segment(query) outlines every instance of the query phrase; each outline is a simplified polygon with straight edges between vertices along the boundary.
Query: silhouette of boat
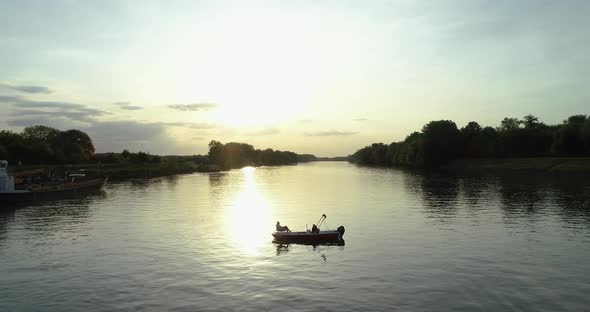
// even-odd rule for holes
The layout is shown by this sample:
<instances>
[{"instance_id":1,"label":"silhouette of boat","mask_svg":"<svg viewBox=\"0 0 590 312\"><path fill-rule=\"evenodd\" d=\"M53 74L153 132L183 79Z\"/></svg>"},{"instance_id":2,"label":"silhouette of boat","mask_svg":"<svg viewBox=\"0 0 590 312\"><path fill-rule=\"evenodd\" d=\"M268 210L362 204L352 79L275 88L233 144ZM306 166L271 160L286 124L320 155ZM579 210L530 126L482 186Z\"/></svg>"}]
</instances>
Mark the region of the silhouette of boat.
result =
<instances>
[{"instance_id":1,"label":"silhouette of boat","mask_svg":"<svg viewBox=\"0 0 590 312\"><path fill-rule=\"evenodd\" d=\"M47 177L38 176L45 173L44 169L35 170L9 175L7 171L8 162L0 159L0 201L3 202L30 200L40 198L45 198L52 195L70 192L75 192L87 190L99 190L103 188L109 178L105 176L99 177L86 177L86 174L82 172L78 173L66 173L63 178Z\"/></svg>"},{"instance_id":2,"label":"silhouette of boat","mask_svg":"<svg viewBox=\"0 0 590 312\"><path fill-rule=\"evenodd\" d=\"M320 230L320 226L324 223L327 215L323 214L319 221L317 227L314 223L312 230L292 232L290 231L277 231L272 234L274 238L274 243L282 243L286 244L290 243L307 244L339 243L344 241L343 236L345 232L344 226L340 226L335 230Z\"/></svg>"}]
</instances>

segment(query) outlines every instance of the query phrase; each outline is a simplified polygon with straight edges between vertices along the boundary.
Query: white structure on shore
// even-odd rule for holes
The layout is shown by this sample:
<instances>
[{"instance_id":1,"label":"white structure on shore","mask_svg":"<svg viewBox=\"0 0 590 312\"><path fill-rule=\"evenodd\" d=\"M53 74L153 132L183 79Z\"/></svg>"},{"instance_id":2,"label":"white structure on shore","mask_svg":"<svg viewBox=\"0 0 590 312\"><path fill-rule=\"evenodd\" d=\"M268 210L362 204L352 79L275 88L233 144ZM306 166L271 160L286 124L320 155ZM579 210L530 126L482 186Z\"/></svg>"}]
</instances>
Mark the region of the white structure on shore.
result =
<instances>
[{"instance_id":1,"label":"white structure on shore","mask_svg":"<svg viewBox=\"0 0 590 312\"><path fill-rule=\"evenodd\" d=\"M6 160L0 160L0 193L15 192L14 187L15 185L14 180L14 176L10 176L7 171L8 163Z\"/></svg>"}]
</instances>

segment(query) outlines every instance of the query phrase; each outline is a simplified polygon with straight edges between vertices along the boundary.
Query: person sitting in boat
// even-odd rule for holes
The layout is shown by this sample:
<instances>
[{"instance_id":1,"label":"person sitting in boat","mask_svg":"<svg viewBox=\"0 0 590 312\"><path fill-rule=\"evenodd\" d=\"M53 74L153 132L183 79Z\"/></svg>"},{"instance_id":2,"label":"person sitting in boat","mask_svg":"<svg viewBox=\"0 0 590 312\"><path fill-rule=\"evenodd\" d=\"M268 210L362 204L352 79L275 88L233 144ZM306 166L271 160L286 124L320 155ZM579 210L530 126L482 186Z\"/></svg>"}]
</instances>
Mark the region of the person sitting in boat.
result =
<instances>
[{"instance_id":1,"label":"person sitting in boat","mask_svg":"<svg viewBox=\"0 0 590 312\"><path fill-rule=\"evenodd\" d=\"M289 228L287 227L289 226L281 226L279 221L277 221L276 226L276 231L279 232L288 231L286 232L291 232Z\"/></svg>"},{"instance_id":2,"label":"person sitting in boat","mask_svg":"<svg viewBox=\"0 0 590 312\"><path fill-rule=\"evenodd\" d=\"M312 229L312 233L319 233L320 231L318 227L314 224L313 223Z\"/></svg>"}]
</instances>

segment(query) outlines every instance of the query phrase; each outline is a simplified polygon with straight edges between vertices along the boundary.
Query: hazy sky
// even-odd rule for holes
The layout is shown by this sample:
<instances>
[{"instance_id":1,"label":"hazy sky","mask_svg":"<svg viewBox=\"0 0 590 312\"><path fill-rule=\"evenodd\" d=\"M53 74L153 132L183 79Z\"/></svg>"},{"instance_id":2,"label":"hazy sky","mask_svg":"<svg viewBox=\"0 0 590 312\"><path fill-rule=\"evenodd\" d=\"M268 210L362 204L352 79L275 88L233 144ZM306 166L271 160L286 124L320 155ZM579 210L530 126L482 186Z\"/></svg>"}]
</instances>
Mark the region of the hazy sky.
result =
<instances>
[{"instance_id":1,"label":"hazy sky","mask_svg":"<svg viewBox=\"0 0 590 312\"><path fill-rule=\"evenodd\" d=\"M25 125L42 124L64 129L76 128L89 132L99 151L141 150L159 154L185 154L206 153L209 140L249 142L259 148L269 147L325 156L347 155L368 143L399 141L431 120L452 119L461 127L473 119L484 125L497 126L503 117L533 114L548 123L556 123L574 114L590 114L590 1L474 1L120 1L14 1L0 0L0 129L21 130Z\"/></svg>"}]
</instances>

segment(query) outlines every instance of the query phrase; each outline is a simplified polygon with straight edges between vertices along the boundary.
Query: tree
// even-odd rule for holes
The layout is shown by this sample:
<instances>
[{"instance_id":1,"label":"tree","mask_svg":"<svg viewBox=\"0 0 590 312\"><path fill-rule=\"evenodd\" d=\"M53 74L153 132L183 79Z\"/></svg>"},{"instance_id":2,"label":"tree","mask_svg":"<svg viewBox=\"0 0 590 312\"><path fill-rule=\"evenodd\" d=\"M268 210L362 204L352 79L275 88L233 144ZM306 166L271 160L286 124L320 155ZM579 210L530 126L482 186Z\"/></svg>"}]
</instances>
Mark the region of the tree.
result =
<instances>
[{"instance_id":1,"label":"tree","mask_svg":"<svg viewBox=\"0 0 590 312\"><path fill-rule=\"evenodd\" d=\"M509 131L514 130L520 128L520 126L523 122L519 120L516 118L510 118L506 117L501 121L500 130L503 131Z\"/></svg>"},{"instance_id":2,"label":"tree","mask_svg":"<svg viewBox=\"0 0 590 312\"><path fill-rule=\"evenodd\" d=\"M568 118L558 131L552 149L555 154L563 156L580 156L584 155L585 149L584 145L583 130L586 120L586 115L575 115Z\"/></svg>"},{"instance_id":3,"label":"tree","mask_svg":"<svg viewBox=\"0 0 590 312\"><path fill-rule=\"evenodd\" d=\"M4 146L0 144L0 160L7 160L9 156L8 153L7 149Z\"/></svg>"},{"instance_id":4,"label":"tree","mask_svg":"<svg viewBox=\"0 0 590 312\"><path fill-rule=\"evenodd\" d=\"M209 150L208 155L211 162L211 163L219 165L222 161L221 157L223 146L224 145L220 142L215 140L213 140L207 145L209 146Z\"/></svg>"},{"instance_id":5,"label":"tree","mask_svg":"<svg viewBox=\"0 0 590 312\"><path fill-rule=\"evenodd\" d=\"M462 157L477 157L482 156L483 152L483 148L481 143L482 129L480 125L476 122L472 121L460 130L463 149L462 150Z\"/></svg>"},{"instance_id":6,"label":"tree","mask_svg":"<svg viewBox=\"0 0 590 312\"><path fill-rule=\"evenodd\" d=\"M404 141L400 143L395 145L396 152L395 153L393 163L395 165L409 166L416 167L422 167L424 163L423 134L419 132L414 132L407 136Z\"/></svg>"},{"instance_id":7,"label":"tree","mask_svg":"<svg viewBox=\"0 0 590 312\"><path fill-rule=\"evenodd\" d=\"M250 165L278 165L289 164L298 162L298 154L288 151L282 151L269 149L263 150L257 150L251 145L245 143L231 142L225 144L214 140L209 143L209 152L207 158L201 158L201 162L206 160L224 170L239 168Z\"/></svg>"},{"instance_id":8,"label":"tree","mask_svg":"<svg viewBox=\"0 0 590 312\"><path fill-rule=\"evenodd\" d=\"M569 124L581 125L585 123L586 119L586 115L574 115L569 117L566 123Z\"/></svg>"},{"instance_id":9,"label":"tree","mask_svg":"<svg viewBox=\"0 0 590 312\"><path fill-rule=\"evenodd\" d=\"M136 156L135 160L139 163L145 163L149 161L149 154L145 153L146 152L139 151Z\"/></svg>"},{"instance_id":10,"label":"tree","mask_svg":"<svg viewBox=\"0 0 590 312\"><path fill-rule=\"evenodd\" d=\"M391 163L392 159L387 157L388 155L388 146L382 143L375 143L371 145L371 151L370 160L371 164L380 165L388 165Z\"/></svg>"},{"instance_id":11,"label":"tree","mask_svg":"<svg viewBox=\"0 0 590 312\"><path fill-rule=\"evenodd\" d=\"M121 153L121 157L126 160L128 160L131 154L127 149L124 149Z\"/></svg>"},{"instance_id":12,"label":"tree","mask_svg":"<svg viewBox=\"0 0 590 312\"><path fill-rule=\"evenodd\" d=\"M494 157L498 156L499 135L497 131L493 128L488 126L483 128L481 132L482 141L483 149L483 157Z\"/></svg>"},{"instance_id":13,"label":"tree","mask_svg":"<svg viewBox=\"0 0 590 312\"><path fill-rule=\"evenodd\" d=\"M51 163L55 161L55 155L51 147L48 142L42 141L34 141L28 144L30 148L31 152L29 159L30 163L44 164Z\"/></svg>"},{"instance_id":14,"label":"tree","mask_svg":"<svg viewBox=\"0 0 590 312\"><path fill-rule=\"evenodd\" d=\"M19 134L11 131L3 130L1 131L0 132L0 144L7 146L12 143L21 142L23 141L23 137Z\"/></svg>"},{"instance_id":15,"label":"tree","mask_svg":"<svg viewBox=\"0 0 590 312\"><path fill-rule=\"evenodd\" d=\"M56 138L61 132L61 131L53 128L41 125L37 125L31 126L24 128L22 135L23 138L29 140L50 141Z\"/></svg>"},{"instance_id":16,"label":"tree","mask_svg":"<svg viewBox=\"0 0 590 312\"><path fill-rule=\"evenodd\" d=\"M152 156L150 160L151 163L161 163L161 157L157 155L153 156Z\"/></svg>"},{"instance_id":17,"label":"tree","mask_svg":"<svg viewBox=\"0 0 590 312\"><path fill-rule=\"evenodd\" d=\"M589 115L584 123L584 125L582 128L582 138L584 142L585 146L585 151L586 155L590 155L590 117Z\"/></svg>"},{"instance_id":18,"label":"tree","mask_svg":"<svg viewBox=\"0 0 590 312\"><path fill-rule=\"evenodd\" d=\"M461 129L461 133L462 132L473 135L476 134L480 133L482 131L482 127L476 122L474 121L470 121L466 126Z\"/></svg>"},{"instance_id":19,"label":"tree","mask_svg":"<svg viewBox=\"0 0 590 312\"><path fill-rule=\"evenodd\" d=\"M544 124L540 123L538 118L532 115L526 115L521 122L524 126L526 128L535 128Z\"/></svg>"},{"instance_id":20,"label":"tree","mask_svg":"<svg viewBox=\"0 0 590 312\"><path fill-rule=\"evenodd\" d=\"M441 120L437 121L432 121L425 125L422 130L424 137L424 164L428 167L436 167L440 165L445 164L456 158L459 153L461 138L461 134L454 122L449 120Z\"/></svg>"},{"instance_id":21,"label":"tree","mask_svg":"<svg viewBox=\"0 0 590 312\"><path fill-rule=\"evenodd\" d=\"M86 161L92 159L94 155L95 149L91 139L86 133L78 130L69 130L60 133L54 140L54 146L60 149L64 156L66 161L73 163L77 163L81 161Z\"/></svg>"},{"instance_id":22,"label":"tree","mask_svg":"<svg viewBox=\"0 0 590 312\"><path fill-rule=\"evenodd\" d=\"M349 157L349 161L362 164L377 164L401 166L437 167L459 156L468 158L483 157L534 157L557 156L575 156L590 155L590 116L582 115L575 115L570 117L561 125L546 125L533 115L527 115L521 120L514 118L504 118L498 128L487 127L483 128L475 121L470 122L458 131L454 122L447 120L434 121L430 122L423 127L422 132L414 132L401 142L393 142L387 146L386 157L391 162L383 162L380 157L384 152L385 145L379 142L360 149Z\"/></svg>"}]
</instances>

